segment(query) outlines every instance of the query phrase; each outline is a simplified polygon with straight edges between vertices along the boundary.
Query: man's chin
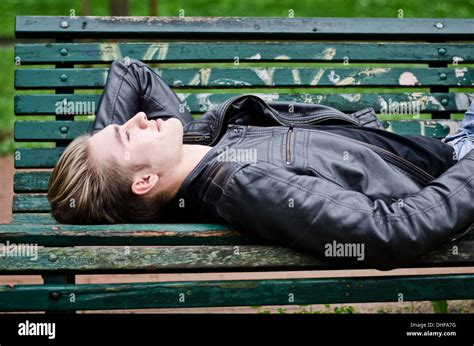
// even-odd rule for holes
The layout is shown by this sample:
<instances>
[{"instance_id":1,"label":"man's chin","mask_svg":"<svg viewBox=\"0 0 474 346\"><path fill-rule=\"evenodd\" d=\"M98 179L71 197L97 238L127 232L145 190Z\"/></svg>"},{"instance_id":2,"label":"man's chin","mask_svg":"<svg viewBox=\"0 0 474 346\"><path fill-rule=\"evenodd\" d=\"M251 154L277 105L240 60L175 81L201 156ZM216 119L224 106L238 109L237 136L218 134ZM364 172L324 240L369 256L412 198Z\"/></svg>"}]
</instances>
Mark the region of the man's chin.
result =
<instances>
[{"instance_id":1,"label":"man's chin","mask_svg":"<svg viewBox=\"0 0 474 346\"><path fill-rule=\"evenodd\" d=\"M165 120L163 120L163 124L165 124L165 126L172 126L180 128L182 131L183 126L180 120L176 118L172 117Z\"/></svg>"}]
</instances>

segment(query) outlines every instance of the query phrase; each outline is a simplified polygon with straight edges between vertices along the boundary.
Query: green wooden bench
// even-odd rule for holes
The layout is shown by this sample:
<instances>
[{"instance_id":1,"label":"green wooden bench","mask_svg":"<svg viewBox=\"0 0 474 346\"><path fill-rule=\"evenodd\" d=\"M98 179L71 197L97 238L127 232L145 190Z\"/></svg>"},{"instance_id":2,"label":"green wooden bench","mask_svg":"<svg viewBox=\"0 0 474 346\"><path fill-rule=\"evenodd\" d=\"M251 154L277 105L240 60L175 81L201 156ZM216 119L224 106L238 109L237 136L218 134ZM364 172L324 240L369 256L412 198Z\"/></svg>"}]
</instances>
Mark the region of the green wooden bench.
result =
<instances>
[{"instance_id":1,"label":"green wooden bench","mask_svg":"<svg viewBox=\"0 0 474 346\"><path fill-rule=\"evenodd\" d=\"M474 61L474 19L226 18L186 18L42 17L20 16L16 18L15 79L15 138L16 142L13 211L12 223L0 226L0 242L10 255L0 257L0 275L43 275L44 285L0 285L0 311L68 311L109 309L284 305L324 303L389 302L421 300L474 299L474 274L466 274L339 278L239 280L97 284L75 284L75 276L81 274L106 274L295 271L351 269L326 265L317 260L287 249L257 242L222 225L212 224L132 224L87 226L58 224L48 213L49 207L45 194L51 169L66 145L79 134L91 130L95 110L111 61L128 56L151 64L186 104L196 117L237 93L257 93L267 100L324 103L348 113L371 106L379 113L387 130L405 134L420 134L441 138L454 130L472 98L474 70L470 66ZM472 232L420 258L412 268L474 266L474 236Z\"/></svg>"}]
</instances>

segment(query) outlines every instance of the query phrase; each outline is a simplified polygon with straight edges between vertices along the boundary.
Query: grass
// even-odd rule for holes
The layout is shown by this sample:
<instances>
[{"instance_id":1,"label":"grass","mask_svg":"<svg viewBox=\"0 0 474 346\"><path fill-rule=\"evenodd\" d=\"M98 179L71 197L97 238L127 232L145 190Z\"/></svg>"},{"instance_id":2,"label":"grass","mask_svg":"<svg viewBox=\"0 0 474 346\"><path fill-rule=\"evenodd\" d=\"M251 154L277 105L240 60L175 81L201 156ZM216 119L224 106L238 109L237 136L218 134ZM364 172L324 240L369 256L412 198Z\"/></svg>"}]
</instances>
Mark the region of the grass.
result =
<instances>
[{"instance_id":1,"label":"grass","mask_svg":"<svg viewBox=\"0 0 474 346\"><path fill-rule=\"evenodd\" d=\"M291 9L296 17L381 17L396 18L402 9L404 18L472 18L474 14L474 0L449 0L414 1L398 0L389 1L383 0L335 0L331 1L321 0L261 0L257 1L249 0L159 0L158 16L177 16L182 9L186 16L262 16L287 17ZM72 10L76 16L83 15L82 0L1 0L0 5L0 37L8 42L0 50L0 68L2 72L2 81L0 85L0 155L4 155L12 152L14 147L12 136L13 122L13 100L15 93L13 86L13 80L14 66L12 41L14 37L14 24L16 15L70 15ZM139 16L148 15L148 0L130 0L130 15ZM108 15L108 0L103 0L90 1L91 15ZM380 93L390 89L378 89ZM45 118L39 117L34 117L38 120ZM254 92L262 92L255 88ZM348 88L343 92L351 92ZM325 88L319 90L325 93ZM27 90L20 93L28 93Z\"/></svg>"},{"instance_id":2,"label":"grass","mask_svg":"<svg viewBox=\"0 0 474 346\"><path fill-rule=\"evenodd\" d=\"M0 55L3 59L0 59L0 71L3 71L2 81L0 84L0 156L12 152L14 147L12 132L14 119L13 118L13 100L15 92L13 88L13 75L14 71L12 62L13 60L13 50L12 46L7 48L0 48Z\"/></svg>"}]
</instances>

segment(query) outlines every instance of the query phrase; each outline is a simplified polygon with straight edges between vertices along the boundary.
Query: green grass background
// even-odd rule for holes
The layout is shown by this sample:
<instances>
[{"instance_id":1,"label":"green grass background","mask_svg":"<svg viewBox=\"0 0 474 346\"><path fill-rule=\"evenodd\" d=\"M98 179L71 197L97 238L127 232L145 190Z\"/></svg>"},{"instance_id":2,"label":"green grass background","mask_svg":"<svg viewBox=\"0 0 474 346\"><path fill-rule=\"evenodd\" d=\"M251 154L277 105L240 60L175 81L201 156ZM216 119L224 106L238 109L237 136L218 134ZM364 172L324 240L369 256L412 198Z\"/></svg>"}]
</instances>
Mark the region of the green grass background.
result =
<instances>
[{"instance_id":1,"label":"green grass background","mask_svg":"<svg viewBox=\"0 0 474 346\"><path fill-rule=\"evenodd\" d=\"M401 8L405 18L472 18L474 14L474 0L413 0L409 1L393 0L247 0L158 0L158 16L177 16L182 8L186 16L272 16L287 17L290 9L294 11L295 17L381 17L392 18L397 17ZM69 15L72 9L77 16L83 15L82 0L0 0L0 116L0 155L11 153L14 147L12 136L12 131L14 119L13 112L13 100L15 93L13 86L14 63L13 58L14 32L14 21L16 15ZM148 0L130 0L130 15L140 16L149 15ZM108 15L108 0L91 0L91 15Z\"/></svg>"}]
</instances>

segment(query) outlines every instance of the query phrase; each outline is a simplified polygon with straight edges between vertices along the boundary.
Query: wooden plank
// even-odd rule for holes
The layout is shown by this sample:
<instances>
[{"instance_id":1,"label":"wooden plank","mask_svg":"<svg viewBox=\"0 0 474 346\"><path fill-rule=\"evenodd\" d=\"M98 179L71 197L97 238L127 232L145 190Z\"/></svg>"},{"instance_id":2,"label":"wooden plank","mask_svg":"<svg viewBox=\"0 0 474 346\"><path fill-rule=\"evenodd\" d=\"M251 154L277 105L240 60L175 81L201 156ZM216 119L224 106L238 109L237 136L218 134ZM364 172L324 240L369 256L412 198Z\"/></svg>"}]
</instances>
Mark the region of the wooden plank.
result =
<instances>
[{"instance_id":1,"label":"wooden plank","mask_svg":"<svg viewBox=\"0 0 474 346\"><path fill-rule=\"evenodd\" d=\"M46 194L17 194L13 196L12 209L13 212L50 212L50 206L46 196Z\"/></svg>"},{"instance_id":2,"label":"wooden plank","mask_svg":"<svg viewBox=\"0 0 474 346\"><path fill-rule=\"evenodd\" d=\"M13 225L18 224L23 225L23 224L46 225L54 225L58 223L53 217L50 213L12 213L11 224Z\"/></svg>"},{"instance_id":3,"label":"wooden plank","mask_svg":"<svg viewBox=\"0 0 474 346\"><path fill-rule=\"evenodd\" d=\"M16 121L14 125L14 137L16 141L29 140L48 140L48 141L73 139L83 134L90 133L92 129L93 122L87 121L66 121Z\"/></svg>"},{"instance_id":4,"label":"wooden plank","mask_svg":"<svg viewBox=\"0 0 474 346\"><path fill-rule=\"evenodd\" d=\"M143 246L135 247L127 245L123 246L65 247L36 247L32 244L29 248L31 255L17 256L5 256L0 263L0 273L5 274L20 274L51 273L55 272L83 274L88 273L107 273L176 272L201 272L250 271L297 268L307 270L321 266L321 262L288 249L271 246L251 245L221 246L165 246L155 247Z\"/></svg>"},{"instance_id":5,"label":"wooden plank","mask_svg":"<svg viewBox=\"0 0 474 346\"><path fill-rule=\"evenodd\" d=\"M250 238L246 235L232 230L229 225L213 224L160 224L156 223L144 224L84 225L72 225L56 223L52 217L38 216L30 213L27 218L23 218L22 224L0 225L0 242L9 241L16 244L27 243L47 246L128 245L158 245L162 246L183 245L233 245L270 244L260 239ZM457 241L447 244L445 250L453 249L453 246L460 246L462 254L458 256L464 260L468 260L472 254L467 257L463 255L467 241L474 241L474 223L470 231ZM50 224L42 224L38 222L47 222Z\"/></svg>"},{"instance_id":6,"label":"wooden plank","mask_svg":"<svg viewBox=\"0 0 474 346\"><path fill-rule=\"evenodd\" d=\"M34 192L47 191L49 179L52 173L48 172L41 171L39 172L15 172L14 177L14 192Z\"/></svg>"},{"instance_id":7,"label":"wooden plank","mask_svg":"<svg viewBox=\"0 0 474 346\"><path fill-rule=\"evenodd\" d=\"M323 262L314 257L303 254L284 247L265 245L228 245L216 246L212 245L158 246L131 246L125 241L129 238L123 237L124 246L58 247L41 247L34 243L19 243L20 247L16 245L22 255L4 256L0 262L0 273L5 274L27 274L74 273L78 274L168 272L211 272L252 271L307 270L374 268L374 266L355 259ZM457 251L453 251L453 242L448 242L432 252L422 257L408 267L445 266L472 266L474 261L474 241L456 241Z\"/></svg>"},{"instance_id":8,"label":"wooden plank","mask_svg":"<svg viewBox=\"0 0 474 346\"><path fill-rule=\"evenodd\" d=\"M302 270L321 269L322 263L312 258L303 256L288 249L271 247L238 245L239 256L235 255L236 250L235 246L198 246L140 247L136 248L128 246L112 247L39 248L34 250L35 244L30 243L31 255L16 256L13 262L13 256L5 257L0 264L0 272L5 274L66 273L86 274L105 273L125 273L162 272L241 271L276 270ZM340 267L332 265L332 269Z\"/></svg>"},{"instance_id":9,"label":"wooden plank","mask_svg":"<svg viewBox=\"0 0 474 346\"><path fill-rule=\"evenodd\" d=\"M16 95L14 99L14 111L16 115L35 114L43 115L44 114L54 115L57 113L60 115L88 115L95 114L100 98L100 94L43 94L41 95Z\"/></svg>"},{"instance_id":10,"label":"wooden plank","mask_svg":"<svg viewBox=\"0 0 474 346\"><path fill-rule=\"evenodd\" d=\"M412 120L401 120L399 121L385 120L381 121L386 130L392 132L402 135L423 135L423 136L441 139L445 137L449 134L454 134L459 127L460 122L452 120L441 120L438 119L434 120L426 120L422 121Z\"/></svg>"},{"instance_id":11,"label":"wooden plank","mask_svg":"<svg viewBox=\"0 0 474 346\"><path fill-rule=\"evenodd\" d=\"M297 102L329 105L344 112L354 112L365 107L372 107L379 113L402 114L405 110L409 115L416 112L427 113L450 111L463 112L469 108L470 93L427 93L423 92L397 93L374 92L370 93L296 93L289 94L285 93L256 93L246 92L242 94L251 94L256 95L269 102ZM14 109L16 115L40 114L45 115L52 115L65 112L77 115L88 114L89 109L94 111L98 105L100 95L85 95L81 94L69 95L52 95L44 94L40 95L16 95ZM191 112L206 112L226 100L237 95L229 93L176 93L181 101L187 105Z\"/></svg>"},{"instance_id":12,"label":"wooden plank","mask_svg":"<svg viewBox=\"0 0 474 346\"><path fill-rule=\"evenodd\" d=\"M71 225L55 223L43 225L36 223L34 214L28 214L27 223L20 224L0 225L0 242L4 243L7 241L18 244L26 243L48 246L115 245L158 245L162 246L169 245L245 245L257 243L254 239L250 239L239 232L233 231L228 225L216 224L152 224L130 224L98 225Z\"/></svg>"},{"instance_id":13,"label":"wooden plank","mask_svg":"<svg viewBox=\"0 0 474 346\"><path fill-rule=\"evenodd\" d=\"M78 37L82 38L115 37L141 38L145 37L166 38L180 38L193 39L200 38L211 39L224 37L228 39L249 38L306 38L311 39L348 38L352 40L364 38L373 39L426 39L430 38L445 39L471 39L474 31L474 19L456 19L408 18L401 20L397 18L316 18L244 17L78 17L72 18L65 16L16 16L15 34L17 38L33 38Z\"/></svg>"},{"instance_id":14,"label":"wooden plank","mask_svg":"<svg viewBox=\"0 0 474 346\"><path fill-rule=\"evenodd\" d=\"M449 68L391 68L371 67L349 68L275 68L249 67L247 68L199 68L153 69L170 87L216 87L221 88L230 87L234 88L245 87L306 87L317 86L334 87L361 86L393 86L397 87L434 86L471 87L474 83L474 70L465 67ZM86 89L104 88L109 69L99 68L63 69L15 69L15 89L48 89L60 87L68 87Z\"/></svg>"},{"instance_id":15,"label":"wooden plank","mask_svg":"<svg viewBox=\"0 0 474 346\"><path fill-rule=\"evenodd\" d=\"M59 157L64 150L61 146L57 148L17 148L14 153L14 162L15 168L29 168L33 167L38 168L48 168L53 167L59 158Z\"/></svg>"},{"instance_id":16,"label":"wooden plank","mask_svg":"<svg viewBox=\"0 0 474 346\"><path fill-rule=\"evenodd\" d=\"M376 43L364 42L360 43L348 42L287 42L281 43L265 42L191 42L116 43L109 42L102 43L75 43L19 44L15 45L15 57L21 58L21 65L35 64L90 63L109 63L117 59L129 57L148 63L190 63L219 62L236 63L238 58L238 63L249 62L253 63L260 62L332 62L340 64L358 62L401 62L418 64L431 62L462 63L470 63L474 61L472 43L398 43L380 42Z\"/></svg>"},{"instance_id":17,"label":"wooden plank","mask_svg":"<svg viewBox=\"0 0 474 346\"><path fill-rule=\"evenodd\" d=\"M209 307L234 306L296 305L376 302L397 302L402 292L404 301L474 299L474 274L454 274L447 275L404 276L304 279L245 280L225 281L205 281L105 284L57 285L30 285L0 286L0 311L82 310L108 310L119 309Z\"/></svg>"}]
</instances>

